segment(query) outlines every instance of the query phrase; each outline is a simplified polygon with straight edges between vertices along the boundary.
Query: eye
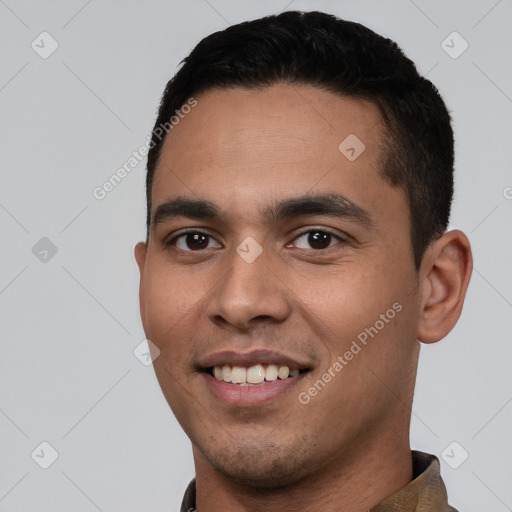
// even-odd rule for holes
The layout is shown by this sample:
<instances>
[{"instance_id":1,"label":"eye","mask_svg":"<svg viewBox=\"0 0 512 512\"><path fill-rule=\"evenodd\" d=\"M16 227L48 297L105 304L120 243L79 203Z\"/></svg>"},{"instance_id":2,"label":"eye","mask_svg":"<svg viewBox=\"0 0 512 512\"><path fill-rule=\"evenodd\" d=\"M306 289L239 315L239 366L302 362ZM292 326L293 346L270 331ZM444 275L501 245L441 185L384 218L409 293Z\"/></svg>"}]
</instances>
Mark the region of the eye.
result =
<instances>
[{"instance_id":1,"label":"eye","mask_svg":"<svg viewBox=\"0 0 512 512\"><path fill-rule=\"evenodd\" d=\"M221 245L211 236L201 232L188 232L180 235L171 240L170 244L175 245L179 249L185 251L196 251L216 247L221 247Z\"/></svg>"},{"instance_id":2,"label":"eye","mask_svg":"<svg viewBox=\"0 0 512 512\"><path fill-rule=\"evenodd\" d=\"M316 229L304 233L299 236L290 244L301 249L306 249L321 250L326 249L343 241L341 238L327 231Z\"/></svg>"}]
</instances>

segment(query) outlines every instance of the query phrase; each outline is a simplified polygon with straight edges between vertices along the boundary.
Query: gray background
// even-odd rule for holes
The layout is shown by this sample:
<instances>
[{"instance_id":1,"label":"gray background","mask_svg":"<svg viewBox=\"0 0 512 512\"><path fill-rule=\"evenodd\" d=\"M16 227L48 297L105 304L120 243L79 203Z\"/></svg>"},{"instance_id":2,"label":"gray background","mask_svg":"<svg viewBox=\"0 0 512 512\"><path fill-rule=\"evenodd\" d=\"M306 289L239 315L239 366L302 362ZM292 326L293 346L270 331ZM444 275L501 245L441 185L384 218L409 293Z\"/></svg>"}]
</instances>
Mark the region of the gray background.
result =
<instances>
[{"instance_id":1,"label":"gray background","mask_svg":"<svg viewBox=\"0 0 512 512\"><path fill-rule=\"evenodd\" d=\"M163 88L179 62L203 36L230 24L287 9L324 10L361 23L395 40L439 88L453 114L457 148L457 190L451 226L465 230L473 244L475 268L462 317L445 341L422 349L412 424L412 446L439 456L452 505L465 512L512 510L511 463L512 387L510 365L512 354L512 280L511 271L512 176L510 162L512 110L511 33L512 4L511 0L447 1L408 0L386 1L231 1L225 0L157 1L32 1L0 0L0 131L1 154L0 223L2 235L0 290L1 353L0 362L0 511L177 511L185 486L194 474L189 441L180 430L161 393L151 366L145 366L132 352L144 338L138 312L138 273L133 257L133 245L144 236L144 160L102 201L93 198L92 189L101 185L147 140ZM45 60L31 46L32 41L48 50L52 41L38 36L46 30L60 46ZM456 30L470 46L457 59L447 54L459 53L465 43L457 36L445 39ZM47 470L39 467L52 461L52 452L45 440L59 455ZM47 241L45 236L58 248L54 256Z\"/></svg>"}]
</instances>

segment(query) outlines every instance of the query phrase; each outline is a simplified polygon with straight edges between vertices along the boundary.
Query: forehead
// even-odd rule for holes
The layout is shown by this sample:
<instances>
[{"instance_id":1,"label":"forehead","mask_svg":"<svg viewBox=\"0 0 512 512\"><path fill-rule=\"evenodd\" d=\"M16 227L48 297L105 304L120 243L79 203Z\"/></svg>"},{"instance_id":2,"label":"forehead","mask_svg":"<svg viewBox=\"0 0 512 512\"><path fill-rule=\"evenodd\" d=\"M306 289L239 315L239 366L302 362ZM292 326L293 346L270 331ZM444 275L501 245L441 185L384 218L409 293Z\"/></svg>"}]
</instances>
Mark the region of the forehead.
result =
<instances>
[{"instance_id":1,"label":"forehead","mask_svg":"<svg viewBox=\"0 0 512 512\"><path fill-rule=\"evenodd\" d=\"M292 196L314 193L339 192L349 196L355 202L371 202L371 197L364 197L371 190L380 189L388 193L390 188L378 173L383 149L383 123L377 106L368 101L343 97L312 86L277 85L261 89L248 89L210 90L195 97L197 104L169 133L162 148L152 190L153 207L173 195L207 197L218 204L241 207L258 203L261 210L271 200L279 200L283 195Z\"/></svg>"}]
</instances>

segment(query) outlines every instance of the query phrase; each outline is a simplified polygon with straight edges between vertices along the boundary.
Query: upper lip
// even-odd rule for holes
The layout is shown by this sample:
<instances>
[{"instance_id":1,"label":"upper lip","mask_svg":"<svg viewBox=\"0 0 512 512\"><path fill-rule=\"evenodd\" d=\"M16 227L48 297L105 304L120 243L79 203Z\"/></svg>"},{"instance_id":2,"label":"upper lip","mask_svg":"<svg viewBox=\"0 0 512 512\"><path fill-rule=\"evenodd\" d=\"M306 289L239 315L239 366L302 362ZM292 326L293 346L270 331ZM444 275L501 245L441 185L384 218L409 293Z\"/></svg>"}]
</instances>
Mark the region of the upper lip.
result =
<instances>
[{"instance_id":1,"label":"upper lip","mask_svg":"<svg viewBox=\"0 0 512 512\"><path fill-rule=\"evenodd\" d=\"M268 364L285 365L292 369L308 369L312 366L305 361L294 358L288 355L273 351L265 350L254 350L243 352L228 350L213 353L204 357L200 358L198 365L203 370L216 366L225 366L223 365L234 366L249 367L258 364Z\"/></svg>"}]
</instances>

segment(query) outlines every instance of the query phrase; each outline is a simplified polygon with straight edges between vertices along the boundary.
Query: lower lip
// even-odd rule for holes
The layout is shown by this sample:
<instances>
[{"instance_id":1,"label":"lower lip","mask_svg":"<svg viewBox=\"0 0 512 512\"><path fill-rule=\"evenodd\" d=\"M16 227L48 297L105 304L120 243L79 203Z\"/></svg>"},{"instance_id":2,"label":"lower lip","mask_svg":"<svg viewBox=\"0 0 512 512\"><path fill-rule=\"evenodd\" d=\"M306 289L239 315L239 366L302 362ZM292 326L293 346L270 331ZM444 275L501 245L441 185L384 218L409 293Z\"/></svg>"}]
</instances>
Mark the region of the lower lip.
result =
<instances>
[{"instance_id":1,"label":"lower lip","mask_svg":"<svg viewBox=\"0 0 512 512\"><path fill-rule=\"evenodd\" d=\"M296 385L307 373L301 373L294 377L290 377L285 379L280 379L270 382L265 381L257 385L240 385L232 384L217 380L216 378L208 373L202 373L211 392L221 401L229 405L237 407L242 407L262 405L285 393Z\"/></svg>"}]
</instances>

